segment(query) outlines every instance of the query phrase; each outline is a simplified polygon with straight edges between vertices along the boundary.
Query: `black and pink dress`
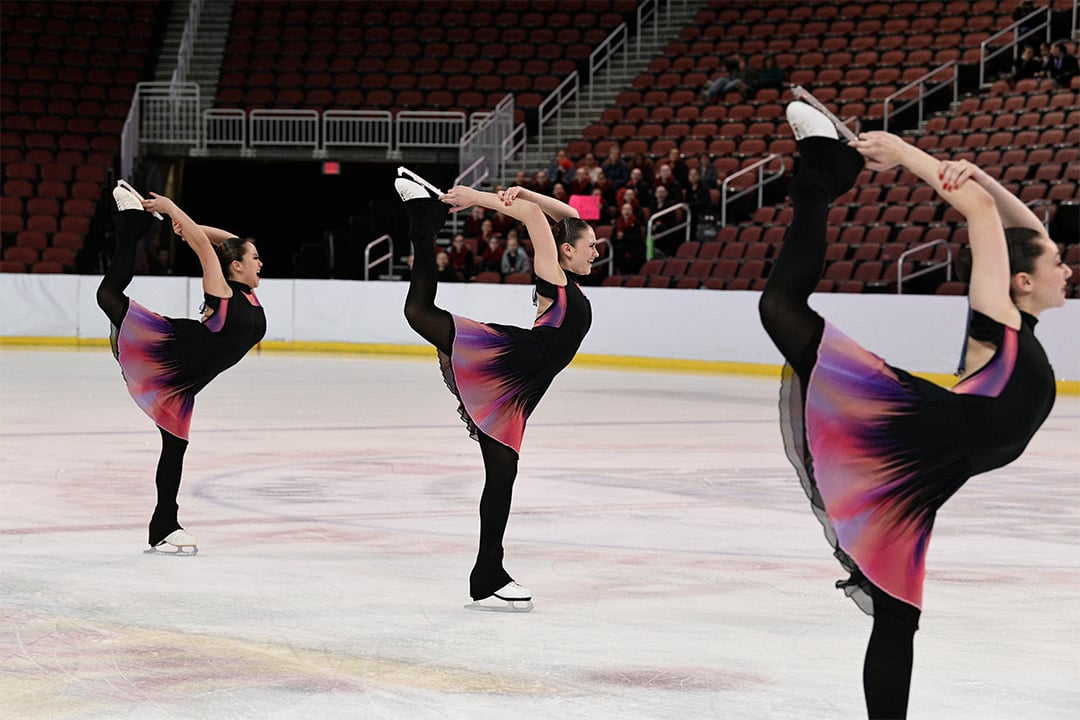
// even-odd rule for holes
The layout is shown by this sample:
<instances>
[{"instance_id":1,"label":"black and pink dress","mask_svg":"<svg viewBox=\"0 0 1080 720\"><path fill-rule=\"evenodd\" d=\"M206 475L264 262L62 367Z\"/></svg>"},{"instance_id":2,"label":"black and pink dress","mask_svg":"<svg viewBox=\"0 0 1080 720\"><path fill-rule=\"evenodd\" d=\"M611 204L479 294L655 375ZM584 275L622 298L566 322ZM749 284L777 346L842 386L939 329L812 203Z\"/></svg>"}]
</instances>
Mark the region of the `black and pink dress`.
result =
<instances>
[{"instance_id":1,"label":"black and pink dress","mask_svg":"<svg viewBox=\"0 0 1080 720\"><path fill-rule=\"evenodd\" d=\"M113 347L129 392L137 404L157 425L176 437L187 440L196 394L220 373L236 364L266 333L265 313L253 291L246 285L229 280L234 295L228 299L205 294L205 305L214 312L204 321L168 318L153 312L131 300L126 314L117 333Z\"/></svg>"},{"instance_id":2,"label":"black and pink dress","mask_svg":"<svg viewBox=\"0 0 1080 720\"><path fill-rule=\"evenodd\" d=\"M867 582L921 610L926 557L936 512L970 477L1005 465L1018 458L1053 406L1056 391L1054 375L1042 346L1034 336L1035 318L1023 312L1019 331L973 311L969 331L971 337L997 346L990 362L949 390L892 367L826 322L815 365L805 386L789 366L785 368L781 402L782 425L788 457L801 475L802 483L839 561L851 577L837 583L867 614L873 611Z\"/></svg>"},{"instance_id":3,"label":"black and pink dress","mask_svg":"<svg viewBox=\"0 0 1080 720\"><path fill-rule=\"evenodd\" d=\"M535 321L532 329L496 324L488 324L453 315L455 332L450 356L439 352L440 364L447 387L459 398L459 412L474 440L478 430L519 453L526 422L557 374L571 362L591 324L591 307L577 283L571 278L565 286L557 286L538 277L536 281L536 294L554 301Z\"/></svg>"}]
</instances>

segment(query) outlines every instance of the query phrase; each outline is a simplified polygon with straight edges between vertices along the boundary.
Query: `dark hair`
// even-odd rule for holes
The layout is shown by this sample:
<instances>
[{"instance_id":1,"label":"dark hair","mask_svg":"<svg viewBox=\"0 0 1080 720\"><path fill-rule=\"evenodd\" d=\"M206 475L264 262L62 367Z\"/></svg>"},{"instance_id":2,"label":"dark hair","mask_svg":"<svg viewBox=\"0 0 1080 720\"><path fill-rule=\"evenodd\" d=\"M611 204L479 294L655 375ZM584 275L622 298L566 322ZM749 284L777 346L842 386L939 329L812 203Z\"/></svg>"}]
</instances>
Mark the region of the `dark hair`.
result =
<instances>
[{"instance_id":1,"label":"dark hair","mask_svg":"<svg viewBox=\"0 0 1080 720\"><path fill-rule=\"evenodd\" d=\"M231 237L219 245L214 246L216 251L221 265L222 272L225 278L229 280L230 274L230 266L233 261L242 261L247 253L246 246L249 241L236 237Z\"/></svg>"},{"instance_id":2,"label":"dark hair","mask_svg":"<svg viewBox=\"0 0 1080 720\"><path fill-rule=\"evenodd\" d=\"M591 226L585 221L579 218L567 217L552 226L552 233L557 247L564 243L569 243L574 246L582 236Z\"/></svg>"},{"instance_id":3,"label":"dark hair","mask_svg":"<svg viewBox=\"0 0 1080 720\"><path fill-rule=\"evenodd\" d=\"M1031 228L1023 227L1011 227L1004 230L1009 259L1010 276L1023 272L1029 273L1034 270L1035 262L1044 252L1044 247L1037 241L1043 234ZM964 246L958 255L956 261L957 276L963 282L970 283L972 260L970 246Z\"/></svg>"}]
</instances>

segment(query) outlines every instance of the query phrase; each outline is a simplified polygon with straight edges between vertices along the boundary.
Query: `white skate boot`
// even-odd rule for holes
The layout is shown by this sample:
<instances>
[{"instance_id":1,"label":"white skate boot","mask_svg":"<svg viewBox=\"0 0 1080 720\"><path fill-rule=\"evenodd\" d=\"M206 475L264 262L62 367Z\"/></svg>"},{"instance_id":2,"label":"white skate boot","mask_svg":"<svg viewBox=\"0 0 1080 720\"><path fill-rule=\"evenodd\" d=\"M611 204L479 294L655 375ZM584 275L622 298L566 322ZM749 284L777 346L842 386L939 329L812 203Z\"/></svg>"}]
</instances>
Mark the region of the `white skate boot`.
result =
<instances>
[{"instance_id":1,"label":"white skate boot","mask_svg":"<svg viewBox=\"0 0 1080 720\"><path fill-rule=\"evenodd\" d=\"M511 581L490 596L473 602L464 606L466 609L484 611L521 613L530 612L533 608L530 591L526 588L513 581Z\"/></svg>"},{"instance_id":2,"label":"white skate boot","mask_svg":"<svg viewBox=\"0 0 1080 720\"><path fill-rule=\"evenodd\" d=\"M144 554L178 556L195 556L198 552L196 538L183 529L178 529L169 534L166 538L155 546L144 551Z\"/></svg>"},{"instance_id":3,"label":"white skate boot","mask_svg":"<svg viewBox=\"0 0 1080 720\"><path fill-rule=\"evenodd\" d=\"M409 180L422 186L432 193L436 199L445 193L415 173L409 170L403 166L399 166L397 170L398 177Z\"/></svg>"},{"instance_id":4,"label":"white skate boot","mask_svg":"<svg viewBox=\"0 0 1080 720\"><path fill-rule=\"evenodd\" d=\"M788 120L792 127L797 140L810 136L823 136L838 139L843 138L847 143L856 139L856 134L811 93L800 86L792 86L793 97L797 100L788 105ZM812 119L811 110L816 110L832 127L831 133L822 126L819 120ZM796 126L796 121L809 131L802 136ZM794 108L797 118L793 120L791 114Z\"/></svg>"},{"instance_id":5,"label":"white skate boot","mask_svg":"<svg viewBox=\"0 0 1080 720\"><path fill-rule=\"evenodd\" d=\"M141 203L144 199L126 180L120 179L117 182L117 186L113 191L114 200L117 202L118 209L122 211L129 210L143 210ZM151 214L158 220L162 220L163 216L156 211Z\"/></svg>"}]
</instances>

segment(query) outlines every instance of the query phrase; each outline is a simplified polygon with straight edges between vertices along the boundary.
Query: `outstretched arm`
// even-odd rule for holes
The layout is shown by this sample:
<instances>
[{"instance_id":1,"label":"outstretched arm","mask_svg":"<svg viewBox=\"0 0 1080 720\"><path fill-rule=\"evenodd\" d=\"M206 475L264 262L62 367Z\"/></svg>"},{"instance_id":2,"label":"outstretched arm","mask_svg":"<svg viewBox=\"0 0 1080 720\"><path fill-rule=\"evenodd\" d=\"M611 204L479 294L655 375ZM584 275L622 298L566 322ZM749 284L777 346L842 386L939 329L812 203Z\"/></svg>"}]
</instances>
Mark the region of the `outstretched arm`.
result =
<instances>
[{"instance_id":1,"label":"outstretched arm","mask_svg":"<svg viewBox=\"0 0 1080 720\"><path fill-rule=\"evenodd\" d=\"M477 206L500 211L509 216L524 223L534 249L534 267L537 275L553 284L562 285L566 282L565 275L559 265L557 251L553 237L544 212L539 204L518 197L521 188L515 187L498 194L480 191L466 186L456 186L439 198L444 202L451 205L451 211L456 212L472 206Z\"/></svg>"},{"instance_id":2,"label":"outstretched arm","mask_svg":"<svg viewBox=\"0 0 1080 720\"><path fill-rule=\"evenodd\" d=\"M204 292L217 297L231 297L232 290L227 283L222 272L220 262L209 237L203 227L196 223L170 198L151 192L151 198L143 200L143 207L148 210L155 211L168 215L173 223L174 229L197 254L202 270Z\"/></svg>"},{"instance_id":3,"label":"outstretched arm","mask_svg":"<svg viewBox=\"0 0 1080 720\"><path fill-rule=\"evenodd\" d=\"M536 203L546 215L557 222L567 218L580 218L579 212L571 206L553 197L538 193L519 186L512 186L503 191L504 200L507 193L514 191L517 198Z\"/></svg>"},{"instance_id":4,"label":"outstretched arm","mask_svg":"<svg viewBox=\"0 0 1080 720\"><path fill-rule=\"evenodd\" d=\"M850 144L868 159L867 167L876 171L901 164L926 182L946 201L964 215L969 227L969 238L972 254L972 269L969 287L969 300L972 308L1002 323L1015 328L1020 328L1020 315L1009 294L1011 276L1004 232L995 197L977 182L964 182L956 164L949 161L940 161L898 137L885 132L866 132Z\"/></svg>"}]
</instances>

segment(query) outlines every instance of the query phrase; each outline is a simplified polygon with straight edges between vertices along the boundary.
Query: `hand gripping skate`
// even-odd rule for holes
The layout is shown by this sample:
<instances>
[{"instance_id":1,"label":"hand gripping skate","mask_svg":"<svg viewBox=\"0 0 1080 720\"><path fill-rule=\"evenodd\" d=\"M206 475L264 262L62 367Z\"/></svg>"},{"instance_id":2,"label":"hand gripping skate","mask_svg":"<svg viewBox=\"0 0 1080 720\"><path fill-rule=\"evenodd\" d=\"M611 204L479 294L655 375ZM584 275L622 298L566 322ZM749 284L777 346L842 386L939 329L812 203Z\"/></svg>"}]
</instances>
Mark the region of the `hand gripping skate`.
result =
<instances>
[{"instance_id":1,"label":"hand gripping skate","mask_svg":"<svg viewBox=\"0 0 1080 720\"><path fill-rule=\"evenodd\" d=\"M822 114L834 127L836 132L848 142L858 139L856 134L842 121L837 117L822 103L808 91L800 85L795 85L791 87L794 99L805 103ZM791 124L797 140L802 139L800 135L805 136L796 126L797 121L793 122L789 116L789 123ZM789 112L794 104L793 102L789 107Z\"/></svg>"},{"instance_id":2,"label":"hand gripping skate","mask_svg":"<svg viewBox=\"0 0 1080 720\"><path fill-rule=\"evenodd\" d=\"M466 609L483 611L521 613L530 612L533 608L530 590L512 581L489 596L473 602L464 606Z\"/></svg>"},{"instance_id":3,"label":"hand gripping skate","mask_svg":"<svg viewBox=\"0 0 1080 720\"><path fill-rule=\"evenodd\" d=\"M402 166L398 168L398 178L395 182L395 188L404 202L415 199L436 199L445 193L413 172Z\"/></svg>"},{"instance_id":4,"label":"hand gripping skate","mask_svg":"<svg viewBox=\"0 0 1080 720\"><path fill-rule=\"evenodd\" d=\"M166 538L153 547L145 550L143 554L177 556L195 556L198 552L196 540L194 536L182 529L178 529L169 534Z\"/></svg>"},{"instance_id":5,"label":"hand gripping skate","mask_svg":"<svg viewBox=\"0 0 1080 720\"><path fill-rule=\"evenodd\" d=\"M136 209L140 210L144 209L141 204L144 199L142 195L135 190L124 178L117 181L117 187L113 189L113 194L120 210ZM137 201L137 206L130 203L130 199L123 197L122 193L126 193ZM162 220L163 216L156 211L151 214L158 220Z\"/></svg>"}]
</instances>

